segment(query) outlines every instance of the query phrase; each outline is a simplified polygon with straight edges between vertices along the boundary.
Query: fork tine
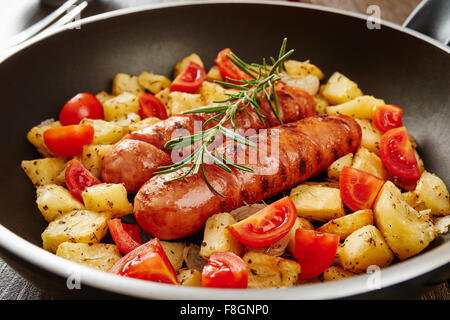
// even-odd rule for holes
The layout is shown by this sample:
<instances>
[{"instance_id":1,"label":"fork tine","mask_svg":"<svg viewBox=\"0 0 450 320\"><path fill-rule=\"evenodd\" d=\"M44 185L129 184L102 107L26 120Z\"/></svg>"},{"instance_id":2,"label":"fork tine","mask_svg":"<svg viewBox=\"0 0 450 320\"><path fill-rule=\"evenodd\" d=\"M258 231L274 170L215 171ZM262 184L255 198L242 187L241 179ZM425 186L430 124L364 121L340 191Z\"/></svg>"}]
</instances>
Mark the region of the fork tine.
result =
<instances>
[{"instance_id":1,"label":"fork tine","mask_svg":"<svg viewBox=\"0 0 450 320\"><path fill-rule=\"evenodd\" d=\"M30 38L45 28L50 24L57 18L67 11L71 6L75 4L78 0L68 0L57 9L47 16L38 22L21 32L6 41L2 48L2 49L6 49L16 45Z\"/></svg>"}]
</instances>

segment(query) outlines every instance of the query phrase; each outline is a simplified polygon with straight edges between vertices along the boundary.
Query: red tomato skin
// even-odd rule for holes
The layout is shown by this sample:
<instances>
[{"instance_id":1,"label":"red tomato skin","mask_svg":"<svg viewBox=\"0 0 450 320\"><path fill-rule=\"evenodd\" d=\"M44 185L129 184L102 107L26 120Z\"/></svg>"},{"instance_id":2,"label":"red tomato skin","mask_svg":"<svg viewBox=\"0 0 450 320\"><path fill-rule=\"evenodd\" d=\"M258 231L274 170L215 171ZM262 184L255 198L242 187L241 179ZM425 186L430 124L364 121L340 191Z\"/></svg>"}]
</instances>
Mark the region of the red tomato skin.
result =
<instances>
[{"instance_id":1,"label":"red tomato skin","mask_svg":"<svg viewBox=\"0 0 450 320\"><path fill-rule=\"evenodd\" d=\"M202 271L202 276L201 281L202 287L219 288L230 288L243 289L247 288L248 282L248 277L245 262L237 255L231 252L214 252L211 256Z\"/></svg>"},{"instance_id":2,"label":"red tomato skin","mask_svg":"<svg viewBox=\"0 0 450 320\"><path fill-rule=\"evenodd\" d=\"M410 182L417 181L421 176L420 170L414 152L414 150L409 139L409 135L405 127L398 127L390 130L384 133L380 140L380 157L384 166L393 175L403 180L410 181Z\"/></svg>"},{"instance_id":3,"label":"red tomato skin","mask_svg":"<svg viewBox=\"0 0 450 320\"><path fill-rule=\"evenodd\" d=\"M139 232L139 228L137 225L133 225L122 223L121 220L116 218L117 219L111 219L108 221L108 225L111 236L116 244L118 248L122 253L126 254L132 251L141 245L142 243Z\"/></svg>"},{"instance_id":4,"label":"red tomato skin","mask_svg":"<svg viewBox=\"0 0 450 320\"><path fill-rule=\"evenodd\" d=\"M204 68L197 64L191 61L187 66L184 71L175 78L170 87L170 92L178 91L188 93L195 93L199 89L206 77Z\"/></svg>"},{"instance_id":5,"label":"red tomato skin","mask_svg":"<svg viewBox=\"0 0 450 320\"><path fill-rule=\"evenodd\" d=\"M165 107L159 99L153 95L149 93L144 93L139 96L139 103L140 107L139 112L139 116L143 119L150 117L156 117L162 120L168 119L167 111Z\"/></svg>"},{"instance_id":6,"label":"red tomato skin","mask_svg":"<svg viewBox=\"0 0 450 320\"><path fill-rule=\"evenodd\" d=\"M83 203L82 193L86 188L101 183L101 181L91 174L77 159L72 159L69 163L66 168L65 173L65 181L68 188L72 195Z\"/></svg>"},{"instance_id":7,"label":"red tomato skin","mask_svg":"<svg viewBox=\"0 0 450 320\"><path fill-rule=\"evenodd\" d=\"M284 197L249 217L228 227L227 228L236 239L246 246L255 248L268 246L276 242L285 236L291 229L295 223L297 215L295 206L292 200L288 197Z\"/></svg>"},{"instance_id":8,"label":"red tomato skin","mask_svg":"<svg viewBox=\"0 0 450 320\"><path fill-rule=\"evenodd\" d=\"M58 156L68 158L76 156L82 153L83 146L92 143L94 136L94 128L89 125L69 125L62 127L56 127L48 129L44 132L44 142L51 152Z\"/></svg>"},{"instance_id":9,"label":"red tomato skin","mask_svg":"<svg viewBox=\"0 0 450 320\"><path fill-rule=\"evenodd\" d=\"M251 77L240 69L229 59L227 55L231 55L231 51L228 47L219 52L215 60L214 60L219 69L223 79L230 82L239 84L239 82L234 81L231 79L237 80L241 80L245 79L250 81Z\"/></svg>"},{"instance_id":10,"label":"red tomato skin","mask_svg":"<svg viewBox=\"0 0 450 320\"><path fill-rule=\"evenodd\" d=\"M89 93L79 93L65 103L60 113L59 118L60 121L63 126L69 125L78 124L85 118L92 119L104 119L103 107L99 100L93 95Z\"/></svg>"},{"instance_id":11,"label":"red tomato skin","mask_svg":"<svg viewBox=\"0 0 450 320\"><path fill-rule=\"evenodd\" d=\"M339 182L340 190L342 199L346 206L355 211L372 208L374 202L384 183L384 180L358 169L346 166L342 170L340 175Z\"/></svg>"},{"instance_id":12,"label":"red tomato skin","mask_svg":"<svg viewBox=\"0 0 450 320\"><path fill-rule=\"evenodd\" d=\"M312 230L300 229L296 229L295 238L295 242L294 249L296 258L301 267L301 272L298 279L302 280L312 278L317 276L324 272L332 263L335 257L339 243L339 236L334 234L323 233Z\"/></svg>"},{"instance_id":13,"label":"red tomato skin","mask_svg":"<svg viewBox=\"0 0 450 320\"><path fill-rule=\"evenodd\" d=\"M372 112L372 119L373 123L377 129L383 133L391 129L397 128L402 126L402 114L403 110L399 107L395 105L389 104L391 105L386 105L375 107Z\"/></svg>"},{"instance_id":14,"label":"red tomato skin","mask_svg":"<svg viewBox=\"0 0 450 320\"><path fill-rule=\"evenodd\" d=\"M141 245L121 258L110 270L111 273L134 278L139 279L170 284L178 284L176 273L161 245L158 238L155 238Z\"/></svg>"}]
</instances>

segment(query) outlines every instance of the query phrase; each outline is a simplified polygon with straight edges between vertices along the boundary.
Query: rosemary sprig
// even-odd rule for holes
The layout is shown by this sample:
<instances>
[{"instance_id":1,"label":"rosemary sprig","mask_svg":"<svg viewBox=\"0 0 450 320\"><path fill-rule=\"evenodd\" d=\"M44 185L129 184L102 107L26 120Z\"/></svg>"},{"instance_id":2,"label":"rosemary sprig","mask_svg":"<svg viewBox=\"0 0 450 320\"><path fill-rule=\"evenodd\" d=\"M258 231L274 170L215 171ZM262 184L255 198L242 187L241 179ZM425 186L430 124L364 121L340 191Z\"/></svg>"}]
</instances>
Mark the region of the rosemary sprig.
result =
<instances>
[{"instance_id":1,"label":"rosemary sprig","mask_svg":"<svg viewBox=\"0 0 450 320\"><path fill-rule=\"evenodd\" d=\"M165 146L165 150L175 150L198 144L194 151L187 157L171 165L160 167L156 174L167 174L186 167L190 168L181 175L173 179L165 181L165 183L185 178L191 174L195 174L201 171L207 184L214 192L223 197L211 184L206 175L204 166L205 160L228 172L232 171L230 166L240 170L254 172L251 168L235 163L216 152L215 141L219 134L235 141L240 144L251 147L256 147L255 143L237 133L236 114L243 111L250 114L249 109L256 113L261 123L265 125L265 116L260 112L259 97L265 97L271 109L278 121L282 124L279 112L279 104L276 92L275 85L281 78L282 64L295 50L286 51L287 38L282 43L277 60L271 57L272 67L267 66L265 58L262 64L252 63L247 63L233 53L227 56L233 64L245 73L248 79L225 79L231 82L214 81L227 88L237 89L236 93L227 93L228 98L214 102L220 105L209 107L205 107L184 112L186 114L210 114L217 113L203 123L203 127L214 121L215 125L198 133L173 139L167 142ZM234 130L227 129L224 124L230 121ZM214 146L213 152L210 146Z\"/></svg>"}]
</instances>

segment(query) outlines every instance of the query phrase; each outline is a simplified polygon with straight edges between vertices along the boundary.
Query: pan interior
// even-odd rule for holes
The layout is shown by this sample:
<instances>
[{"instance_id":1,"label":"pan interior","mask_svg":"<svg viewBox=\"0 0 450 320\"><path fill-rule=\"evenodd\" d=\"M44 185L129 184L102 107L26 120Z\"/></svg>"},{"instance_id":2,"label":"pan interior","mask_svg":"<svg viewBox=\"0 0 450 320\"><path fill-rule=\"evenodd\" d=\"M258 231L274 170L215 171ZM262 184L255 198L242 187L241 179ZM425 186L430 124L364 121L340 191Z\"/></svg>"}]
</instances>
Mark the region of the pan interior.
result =
<instances>
[{"instance_id":1,"label":"pan interior","mask_svg":"<svg viewBox=\"0 0 450 320\"><path fill-rule=\"evenodd\" d=\"M384 26L379 30L369 30L364 20L316 10L259 4L227 4L221 3L163 8L149 11L144 11L93 22L76 29L61 33L26 48L0 65L0 86L2 90L2 108L5 124L0 127L4 151L0 159L2 191L0 195L3 205L0 223L32 243L41 246L40 235L46 225L36 206L34 188L20 168L20 160L40 157L25 139L26 132L44 119L57 118L63 103L78 92L96 92L111 89L111 78L118 72L137 74L145 71L172 76L173 67L179 59L193 52L200 54L208 69L220 48L231 47L243 60L261 62L261 57L275 56L283 38L288 37L288 48L295 48L293 59L310 60L324 71L327 77L337 70L358 83L363 92L404 108L404 122L420 146L419 151L428 170L437 174L450 186L450 144L447 139L450 135L450 94L450 60L447 53L419 39Z\"/></svg>"}]
</instances>

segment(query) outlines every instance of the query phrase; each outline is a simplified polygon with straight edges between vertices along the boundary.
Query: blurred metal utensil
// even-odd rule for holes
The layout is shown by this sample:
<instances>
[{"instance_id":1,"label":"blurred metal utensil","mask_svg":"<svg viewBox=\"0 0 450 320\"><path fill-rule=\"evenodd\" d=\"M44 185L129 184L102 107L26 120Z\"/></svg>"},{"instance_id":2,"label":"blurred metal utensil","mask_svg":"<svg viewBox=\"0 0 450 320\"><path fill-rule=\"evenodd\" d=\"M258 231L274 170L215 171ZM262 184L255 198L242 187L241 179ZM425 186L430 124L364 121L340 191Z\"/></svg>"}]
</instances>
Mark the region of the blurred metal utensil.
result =
<instances>
[{"instance_id":1,"label":"blurred metal utensil","mask_svg":"<svg viewBox=\"0 0 450 320\"><path fill-rule=\"evenodd\" d=\"M40 33L47 32L63 25L71 21L87 6L87 2L85 1L75 6L78 0L68 0L57 9L47 16L38 22L4 42L0 49L2 51L9 49L22 43L30 39ZM55 22L54 21L62 15L62 17Z\"/></svg>"}]
</instances>

